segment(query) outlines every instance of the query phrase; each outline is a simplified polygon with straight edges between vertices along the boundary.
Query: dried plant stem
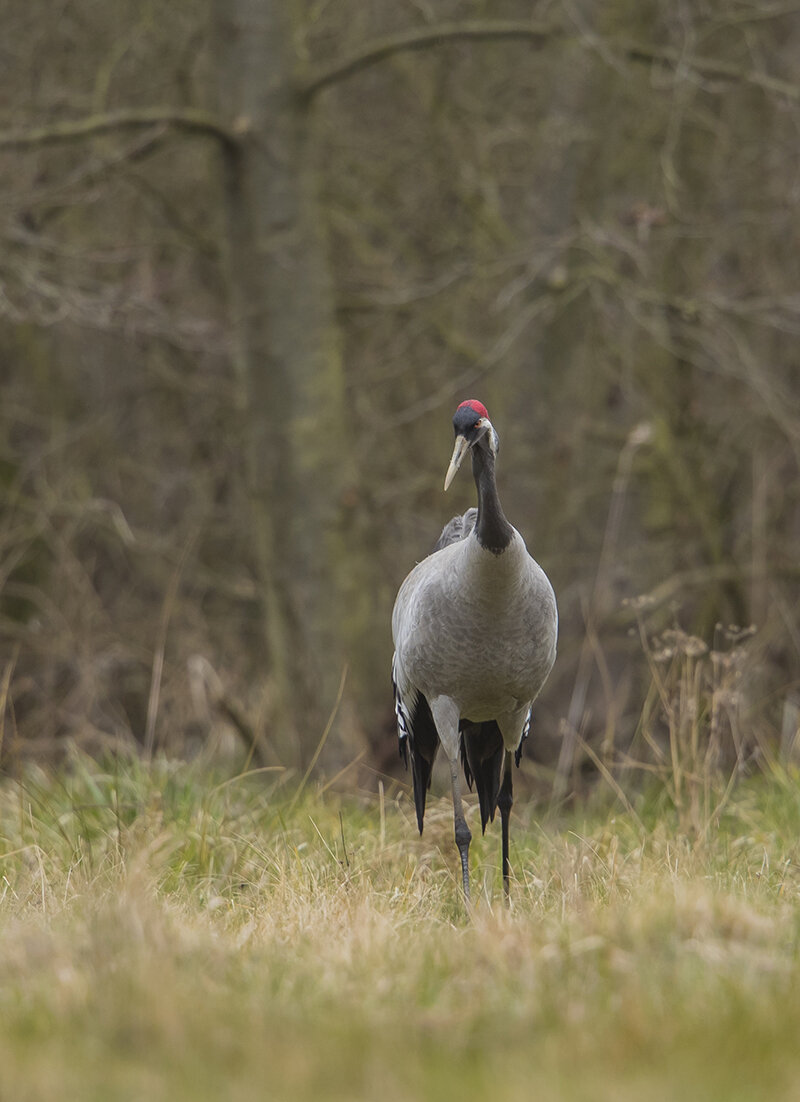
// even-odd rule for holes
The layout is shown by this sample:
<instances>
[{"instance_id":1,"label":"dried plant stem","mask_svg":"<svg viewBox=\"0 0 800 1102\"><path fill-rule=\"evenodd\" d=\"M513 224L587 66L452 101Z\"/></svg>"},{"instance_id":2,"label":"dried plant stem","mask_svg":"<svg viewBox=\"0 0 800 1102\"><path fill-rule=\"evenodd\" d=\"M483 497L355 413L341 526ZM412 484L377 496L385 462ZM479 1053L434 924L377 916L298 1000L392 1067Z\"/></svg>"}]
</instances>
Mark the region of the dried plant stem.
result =
<instances>
[{"instance_id":1,"label":"dried plant stem","mask_svg":"<svg viewBox=\"0 0 800 1102\"><path fill-rule=\"evenodd\" d=\"M154 654L148 703L144 743L144 757L151 760L155 746L156 724L157 719L164 662L167 634L180 583L187 560L199 533L195 530L187 540L169 583L162 606L158 637Z\"/></svg>"},{"instance_id":2,"label":"dried plant stem","mask_svg":"<svg viewBox=\"0 0 800 1102\"><path fill-rule=\"evenodd\" d=\"M348 670L347 664L343 668L335 701L329 717L314 754L291 802L289 810L293 810L303 791L310 775L316 764L329 735L336 717L343 696Z\"/></svg>"}]
</instances>

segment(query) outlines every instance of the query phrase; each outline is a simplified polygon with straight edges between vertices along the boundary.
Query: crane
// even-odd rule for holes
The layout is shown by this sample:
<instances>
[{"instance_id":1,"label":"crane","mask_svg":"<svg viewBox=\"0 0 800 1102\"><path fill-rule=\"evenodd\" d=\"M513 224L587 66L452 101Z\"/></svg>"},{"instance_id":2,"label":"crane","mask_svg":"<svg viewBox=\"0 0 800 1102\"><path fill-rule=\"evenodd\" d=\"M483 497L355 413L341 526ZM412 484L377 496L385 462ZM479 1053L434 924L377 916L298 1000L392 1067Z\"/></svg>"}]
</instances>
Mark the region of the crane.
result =
<instances>
[{"instance_id":1,"label":"crane","mask_svg":"<svg viewBox=\"0 0 800 1102\"><path fill-rule=\"evenodd\" d=\"M509 820L512 803L512 757L519 766L523 743L529 733L532 706L554 665L557 637L557 607L554 591L543 569L530 555L521 534L506 520L494 480L499 439L483 403L470 398L459 405L453 418L455 444L443 487L446 492L466 455L470 452L479 505L447 523L432 553L413 568L400 587L392 614L394 650L392 673L400 750L407 767L410 755L418 830L422 833L426 797L440 744L450 767L456 843L460 854L463 890L467 904L470 897L469 862L470 831L464 815L460 784L459 757L469 786L477 788L483 832L499 806L502 832L502 872L505 899L509 897Z\"/></svg>"}]
</instances>

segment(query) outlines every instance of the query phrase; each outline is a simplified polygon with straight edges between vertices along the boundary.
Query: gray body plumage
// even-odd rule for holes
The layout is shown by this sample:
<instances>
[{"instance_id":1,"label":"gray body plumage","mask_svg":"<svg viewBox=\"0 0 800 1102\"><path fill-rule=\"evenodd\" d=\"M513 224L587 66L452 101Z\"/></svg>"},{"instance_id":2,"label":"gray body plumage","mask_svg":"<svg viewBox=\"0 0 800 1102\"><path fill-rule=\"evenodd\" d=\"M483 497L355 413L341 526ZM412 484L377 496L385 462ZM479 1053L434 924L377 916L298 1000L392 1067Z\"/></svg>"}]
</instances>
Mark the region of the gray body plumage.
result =
<instances>
[{"instance_id":1,"label":"gray body plumage","mask_svg":"<svg viewBox=\"0 0 800 1102\"><path fill-rule=\"evenodd\" d=\"M483 549L475 536L473 523L461 526L469 534L438 549L415 567L401 586L394 608L392 624L395 647L395 681L402 698L422 693L432 707L438 698L447 698L458 718L478 722L496 720L506 749L517 750L530 710L552 667L556 656L557 612L554 591L542 568L530 557L522 537L515 530L509 546L499 554ZM458 753L458 723L438 732L444 749L449 758Z\"/></svg>"},{"instance_id":2,"label":"gray body plumage","mask_svg":"<svg viewBox=\"0 0 800 1102\"><path fill-rule=\"evenodd\" d=\"M457 440L444 485L446 490L466 454L471 453L479 506L447 523L432 553L410 572L398 592L391 621L395 650L392 670L401 754L411 762L417 821L422 832L427 790L440 744L450 765L456 841L461 856L464 896L469 899L468 854L471 834L464 815L460 790L459 757L469 784L477 786L483 830L497 808L501 809L503 882L507 897L509 889L509 818L512 805L511 765L529 731L532 705L552 668L556 656L557 610L553 589L543 570L528 553L524 540L505 518L495 487L495 462L500 442L483 405L473 399L459 405L453 420Z\"/></svg>"}]
</instances>

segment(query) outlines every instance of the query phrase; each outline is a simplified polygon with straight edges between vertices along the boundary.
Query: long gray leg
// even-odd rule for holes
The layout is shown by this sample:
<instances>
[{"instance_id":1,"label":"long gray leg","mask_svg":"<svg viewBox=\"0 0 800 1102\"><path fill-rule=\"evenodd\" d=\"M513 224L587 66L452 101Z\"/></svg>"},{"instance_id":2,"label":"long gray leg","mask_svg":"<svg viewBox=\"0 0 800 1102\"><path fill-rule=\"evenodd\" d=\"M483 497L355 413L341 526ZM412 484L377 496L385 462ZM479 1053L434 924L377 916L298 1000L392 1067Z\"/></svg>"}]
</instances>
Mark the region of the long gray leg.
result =
<instances>
[{"instance_id":1,"label":"long gray leg","mask_svg":"<svg viewBox=\"0 0 800 1102\"><path fill-rule=\"evenodd\" d=\"M457 706L449 697L441 696L433 699L429 702L442 747L448 759L450 768L455 829L455 838L461 859L462 879L465 900L469 905L470 895L469 868L468 856L471 834L464 816L461 794L459 770L459 748L460 744L459 727L459 711Z\"/></svg>"},{"instance_id":2,"label":"long gray leg","mask_svg":"<svg viewBox=\"0 0 800 1102\"><path fill-rule=\"evenodd\" d=\"M470 897L469 862L468 863L469 848L472 836L464 816L460 789L459 764L457 759L450 759L449 763L450 767L455 829L455 840L458 847L461 861L463 890L466 902L469 903Z\"/></svg>"},{"instance_id":3,"label":"long gray leg","mask_svg":"<svg viewBox=\"0 0 800 1102\"><path fill-rule=\"evenodd\" d=\"M509 836L509 821L511 809L513 804L512 785L512 765L513 757L512 752L507 750L505 756L503 778L498 796L497 805L501 814L502 840L502 870L505 901L508 905L510 893Z\"/></svg>"}]
</instances>

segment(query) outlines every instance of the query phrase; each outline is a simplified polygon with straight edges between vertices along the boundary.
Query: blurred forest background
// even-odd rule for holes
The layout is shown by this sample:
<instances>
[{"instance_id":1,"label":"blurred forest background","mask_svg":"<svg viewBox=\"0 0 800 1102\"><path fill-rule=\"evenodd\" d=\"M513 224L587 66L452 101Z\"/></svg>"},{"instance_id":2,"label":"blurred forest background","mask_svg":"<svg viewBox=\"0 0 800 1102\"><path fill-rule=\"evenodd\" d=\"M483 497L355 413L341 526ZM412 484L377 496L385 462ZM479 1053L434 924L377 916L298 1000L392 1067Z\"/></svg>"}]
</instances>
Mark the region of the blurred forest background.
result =
<instances>
[{"instance_id":1,"label":"blurred forest background","mask_svg":"<svg viewBox=\"0 0 800 1102\"><path fill-rule=\"evenodd\" d=\"M356 760L374 772L397 768L389 673L391 606L402 577L430 549L443 523L474 500L468 474L442 495L456 403L469 396L485 401L501 438L500 489L506 511L554 582L561 613L559 660L537 708L531 754L545 772L560 763L561 783L662 753L676 699L695 733L741 763L760 753L791 753L797 730L800 641L800 381L800 4L777 0L541 0L176 0L58 0L47 8L4 2L0 51L0 748L3 768L75 740L91 751L127 746L185 756L234 745L256 765L309 765L339 699L322 762L332 774Z\"/></svg>"}]
</instances>

